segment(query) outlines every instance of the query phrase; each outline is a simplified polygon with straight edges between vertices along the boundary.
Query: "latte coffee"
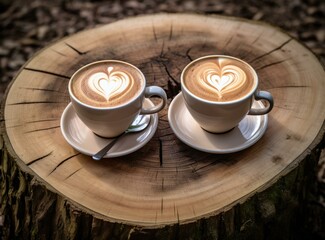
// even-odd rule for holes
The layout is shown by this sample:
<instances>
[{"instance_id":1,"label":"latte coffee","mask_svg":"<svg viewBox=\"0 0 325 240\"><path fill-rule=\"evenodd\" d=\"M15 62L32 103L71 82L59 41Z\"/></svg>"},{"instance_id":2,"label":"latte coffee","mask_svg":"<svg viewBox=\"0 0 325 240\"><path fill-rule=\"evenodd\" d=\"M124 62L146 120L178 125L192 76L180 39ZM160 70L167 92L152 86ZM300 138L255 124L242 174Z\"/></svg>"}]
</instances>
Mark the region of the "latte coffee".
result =
<instances>
[{"instance_id":1,"label":"latte coffee","mask_svg":"<svg viewBox=\"0 0 325 240\"><path fill-rule=\"evenodd\" d=\"M108 60L104 62L98 62L85 67L76 72L72 78L71 87L72 94L82 103L95 107L115 107L128 102L140 94L144 87L145 80L141 72L136 68L128 64L122 62L116 61L109 62Z\"/></svg>"},{"instance_id":2,"label":"latte coffee","mask_svg":"<svg viewBox=\"0 0 325 240\"><path fill-rule=\"evenodd\" d=\"M255 71L247 64L235 58L223 57L219 57L203 58L193 62L187 68L183 73L183 78L186 88L194 95L205 100L216 102L227 102L236 100L246 96L253 90L256 84L255 81Z\"/></svg>"},{"instance_id":3,"label":"latte coffee","mask_svg":"<svg viewBox=\"0 0 325 240\"><path fill-rule=\"evenodd\" d=\"M224 133L233 129L244 119L246 115L261 115L266 114L272 110L273 104L273 97L268 91L257 90L259 80L255 70L247 63L240 59L231 56L219 55L208 55L195 60L189 63L183 70L181 76L181 84L182 94L186 108L195 121L199 124L201 128L211 133ZM264 100L267 105L260 108L256 108L252 107L254 101Z\"/></svg>"}]
</instances>

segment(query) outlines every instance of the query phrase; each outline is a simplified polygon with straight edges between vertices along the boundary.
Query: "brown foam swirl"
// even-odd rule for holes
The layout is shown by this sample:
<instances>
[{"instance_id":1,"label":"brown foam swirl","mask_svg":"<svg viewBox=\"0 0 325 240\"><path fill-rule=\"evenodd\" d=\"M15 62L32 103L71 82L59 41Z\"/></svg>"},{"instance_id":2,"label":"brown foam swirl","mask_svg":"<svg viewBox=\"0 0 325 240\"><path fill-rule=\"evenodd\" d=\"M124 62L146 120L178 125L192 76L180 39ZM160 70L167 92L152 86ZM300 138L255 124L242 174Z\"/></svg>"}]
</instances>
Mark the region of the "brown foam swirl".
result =
<instances>
[{"instance_id":1,"label":"brown foam swirl","mask_svg":"<svg viewBox=\"0 0 325 240\"><path fill-rule=\"evenodd\" d=\"M202 98L213 101L229 101L237 99L247 94L251 89L253 85L253 78L251 73L247 66L240 62L235 60L223 58L219 58L215 59L204 59L193 64L186 72L184 76L187 88L194 94Z\"/></svg>"},{"instance_id":2,"label":"brown foam swirl","mask_svg":"<svg viewBox=\"0 0 325 240\"><path fill-rule=\"evenodd\" d=\"M105 64L86 70L78 75L73 83L73 94L81 101L92 106L107 107L116 106L125 103L136 95L139 90L142 83L140 74L130 67L116 65L116 64Z\"/></svg>"}]
</instances>

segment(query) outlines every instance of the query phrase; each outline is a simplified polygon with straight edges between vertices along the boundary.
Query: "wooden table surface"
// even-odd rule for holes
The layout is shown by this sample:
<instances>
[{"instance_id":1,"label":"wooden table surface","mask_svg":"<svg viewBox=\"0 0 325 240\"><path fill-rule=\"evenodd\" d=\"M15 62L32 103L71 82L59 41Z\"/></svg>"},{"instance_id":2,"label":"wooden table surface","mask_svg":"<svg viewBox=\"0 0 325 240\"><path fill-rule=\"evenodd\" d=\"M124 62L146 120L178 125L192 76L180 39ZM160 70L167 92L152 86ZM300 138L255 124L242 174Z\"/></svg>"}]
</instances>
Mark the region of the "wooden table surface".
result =
<instances>
[{"instance_id":1,"label":"wooden table surface","mask_svg":"<svg viewBox=\"0 0 325 240\"><path fill-rule=\"evenodd\" d=\"M325 106L325 76L324 69L313 54L293 38L275 27L263 23L233 18L204 16L192 14L159 14L126 19L73 35L52 44L38 53L24 65L7 92L3 113L2 133L7 156L3 161L13 161L17 164L16 168L27 186L19 195L32 198L24 206L25 215L35 214L28 221L38 224L37 232L47 231L39 229L45 219L55 226L63 219L70 219L60 232L72 235L87 231L81 225L89 227L90 235L104 230L93 222L100 222L101 226L119 223L119 236L141 234L140 229L166 229L162 232L170 237L175 235L175 226L194 226L192 232L205 221L206 236L219 235L213 229L225 228L232 234L237 228L228 227L236 225L233 220L240 214L240 227L248 219L258 224L258 219L253 218L255 206L271 206L270 211L278 205L271 204L274 199L256 201L254 197L264 193L286 176L299 168L311 152L316 151L324 133ZM158 85L165 89L170 103L180 90L180 72L190 61L207 54L225 54L243 59L255 68L260 78L259 89L271 92L274 97L275 105L268 117L268 127L263 137L253 146L240 152L229 154L210 154L193 149L180 141L170 128L167 117L168 105L159 115L158 130L149 143L139 150L129 155L97 162L73 149L63 138L60 128L60 118L69 101L67 86L70 76L78 69L88 63L104 59L116 59L129 62L141 69L147 79L147 85ZM68 214L77 213L87 219L81 224L76 216L72 217ZM243 213L252 200L256 202L250 206L252 215ZM17 220L22 213L17 211L12 218ZM215 223L221 219L225 222L222 226ZM13 171L2 169L3 175ZM296 172L296 179L304 176ZM38 212L33 206L37 203L39 207ZM108 236L113 232L107 228Z\"/></svg>"}]
</instances>

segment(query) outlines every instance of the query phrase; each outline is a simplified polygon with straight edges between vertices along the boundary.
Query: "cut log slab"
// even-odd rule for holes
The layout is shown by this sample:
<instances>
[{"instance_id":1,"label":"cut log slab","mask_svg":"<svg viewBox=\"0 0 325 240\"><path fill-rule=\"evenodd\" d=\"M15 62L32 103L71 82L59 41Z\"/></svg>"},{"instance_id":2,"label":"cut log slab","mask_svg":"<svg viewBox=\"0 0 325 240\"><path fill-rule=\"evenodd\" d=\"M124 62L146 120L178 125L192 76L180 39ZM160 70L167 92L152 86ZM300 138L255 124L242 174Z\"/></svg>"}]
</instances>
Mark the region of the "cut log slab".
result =
<instances>
[{"instance_id":1,"label":"cut log slab","mask_svg":"<svg viewBox=\"0 0 325 240\"><path fill-rule=\"evenodd\" d=\"M258 22L218 16L203 16L192 14L158 14L126 19L75 34L50 45L38 53L24 65L8 89L2 106L1 145L1 203L0 214L4 219L4 239L221 239L289 239L302 236L304 227L309 224L309 212L308 204L311 190L315 183L315 169L323 143L325 111L325 75L323 67L312 53L289 35L274 27ZM146 76L148 85L157 85L163 87L167 93L170 103L180 90L180 72L192 60L208 54L225 54L240 58L251 64L257 71L260 81L259 88L271 92L276 103L269 117L268 128L263 137L252 147L237 153L222 155L205 153L195 150L181 142L172 132L167 119L167 106L159 115L158 129L151 141L138 151L123 157L95 161L73 149L64 139L60 130L60 116L69 102L67 87L70 76L78 69L88 63L104 59L115 59L127 61L140 68Z\"/></svg>"}]
</instances>

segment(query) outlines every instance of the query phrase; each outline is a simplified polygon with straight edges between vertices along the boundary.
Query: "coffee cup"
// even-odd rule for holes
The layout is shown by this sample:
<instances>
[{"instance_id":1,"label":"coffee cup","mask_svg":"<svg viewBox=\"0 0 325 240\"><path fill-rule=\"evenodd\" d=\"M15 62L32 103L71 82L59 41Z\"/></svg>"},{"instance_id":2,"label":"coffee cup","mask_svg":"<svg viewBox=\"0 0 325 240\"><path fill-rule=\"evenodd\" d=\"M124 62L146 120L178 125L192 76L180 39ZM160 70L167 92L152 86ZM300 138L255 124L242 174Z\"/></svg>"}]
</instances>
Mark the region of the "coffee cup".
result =
<instances>
[{"instance_id":1,"label":"coffee cup","mask_svg":"<svg viewBox=\"0 0 325 240\"><path fill-rule=\"evenodd\" d=\"M129 126L137 116L139 114L151 114L156 113L163 109L167 101L166 93L163 89L157 86L150 86L146 87L146 80L144 74L136 67L129 63L117 60L103 60L88 64L75 72L70 79L68 89L72 105L77 115L87 127L99 136L110 138L115 137L126 131ZM153 105L149 108L145 108L143 104L145 98L149 98L152 96L156 96L162 99L157 105Z\"/></svg>"},{"instance_id":2,"label":"coffee cup","mask_svg":"<svg viewBox=\"0 0 325 240\"><path fill-rule=\"evenodd\" d=\"M224 133L236 127L241 120L247 115L261 115L269 113L272 109L273 105L273 97L269 92L258 90L258 77L256 71L249 64L242 60L234 57L222 55L209 55L197 59L189 63L183 70L181 76L181 84L182 94L184 98L186 107L192 116L201 127L205 130L212 133ZM252 108L252 104L254 100L265 100L267 106L262 108Z\"/></svg>"}]
</instances>

